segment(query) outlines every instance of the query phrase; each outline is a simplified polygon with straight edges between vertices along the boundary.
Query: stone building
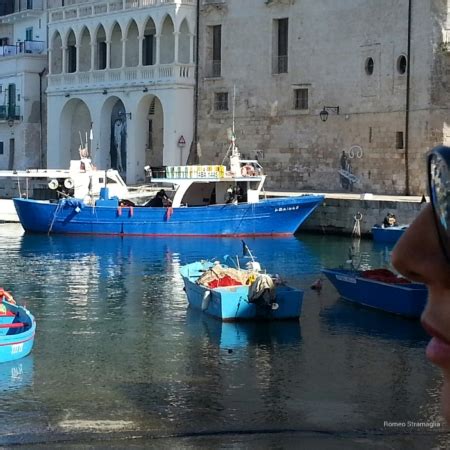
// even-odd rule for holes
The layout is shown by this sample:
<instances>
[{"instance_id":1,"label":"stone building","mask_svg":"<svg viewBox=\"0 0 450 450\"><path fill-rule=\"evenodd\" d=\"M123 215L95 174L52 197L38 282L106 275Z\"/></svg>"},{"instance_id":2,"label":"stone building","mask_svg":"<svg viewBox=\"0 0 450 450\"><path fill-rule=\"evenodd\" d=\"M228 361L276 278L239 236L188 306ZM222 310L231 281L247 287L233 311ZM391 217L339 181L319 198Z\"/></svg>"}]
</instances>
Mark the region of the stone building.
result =
<instances>
[{"instance_id":1,"label":"stone building","mask_svg":"<svg viewBox=\"0 0 450 450\"><path fill-rule=\"evenodd\" d=\"M426 191L424 155L436 143L449 142L449 80L450 44L446 44L450 23L447 0L338 0L323 2L309 0L202 0L199 33L200 76L198 133L204 159L212 162L222 158L227 150L227 128L231 127L234 104L237 142L242 154L260 158L268 175L268 187L287 190L354 191L393 194L422 194Z\"/></svg>"},{"instance_id":2,"label":"stone building","mask_svg":"<svg viewBox=\"0 0 450 450\"><path fill-rule=\"evenodd\" d=\"M46 51L47 46L46 42L47 30L45 9L43 0L0 0L0 169L20 169L41 167L45 164L46 130L46 104L45 100L47 56Z\"/></svg>"},{"instance_id":3,"label":"stone building","mask_svg":"<svg viewBox=\"0 0 450 450\"><path fill-rule=\"evenodd\" d=\"M144 166L178 165L186 163L189 147L181 142L191 143L193 137L194 53L196 18L196 0L48 0L49 67L47 97L49 118L47 160L49 168L67 168L71 159L78 158L79 147L87 142L92 159L99 168L117 168L129 183L144 181Z\"/></svg>"}]
</instances>

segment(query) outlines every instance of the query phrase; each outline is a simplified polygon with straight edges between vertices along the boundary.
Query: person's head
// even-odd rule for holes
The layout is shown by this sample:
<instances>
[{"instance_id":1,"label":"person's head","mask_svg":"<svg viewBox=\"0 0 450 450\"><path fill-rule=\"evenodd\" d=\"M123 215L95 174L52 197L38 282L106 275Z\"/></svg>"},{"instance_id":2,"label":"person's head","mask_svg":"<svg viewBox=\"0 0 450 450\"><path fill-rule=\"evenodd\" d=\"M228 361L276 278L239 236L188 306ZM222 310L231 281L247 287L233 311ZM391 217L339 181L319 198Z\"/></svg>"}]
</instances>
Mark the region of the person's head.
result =
<instances>
[{"instance_id":1,"label":"person's head","mask_svg":"<svg viewBox=\"0 0 450 450\"><path fill-rule=\"evenodd\" d=\"M162 190L158 191L156 195L161 198L166 199L167 199L167 197L166 193L164 189L160 189Z\"/></svg>"},{"instance_id":2,"label":"person's head","mask_svg":"<svg viewBox=\"0 0 450 450\"><path fill-rule=\"evenodd\" d=\"M428 154L428 167L429 190L431 203L424 208L398 242L392 254L392 263L397 270L412 281L425 283L428 287L428 301L422 316L422 323L425 329L432 337L426 351L428 359L442 369L444 382L441 400L445 418L450 424L450 179L449 175L450 161L450 148L441 146L434 149Z\"/></svg>"}]
</instances>

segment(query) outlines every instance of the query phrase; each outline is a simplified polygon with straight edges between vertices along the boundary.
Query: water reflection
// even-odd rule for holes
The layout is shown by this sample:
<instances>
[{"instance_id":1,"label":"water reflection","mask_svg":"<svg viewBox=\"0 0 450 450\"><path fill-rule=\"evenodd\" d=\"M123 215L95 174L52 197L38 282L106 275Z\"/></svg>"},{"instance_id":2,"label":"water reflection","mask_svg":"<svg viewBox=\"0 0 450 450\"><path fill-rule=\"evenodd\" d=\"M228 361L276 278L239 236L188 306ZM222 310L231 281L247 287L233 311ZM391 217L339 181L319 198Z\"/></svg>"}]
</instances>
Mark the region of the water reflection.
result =
<instances>
[{"instance_id":1,"label":"water reflection","mask_svg":"<svg viewBox=\"0 0 450 450\"><path fill-rule=\"evenodd\" d=\"M345 334L359 336L366 336L372 338L379 338L392 341L400 341L411 346L416 347L423 348L429 340L429 336L425 332L418 321L392 315L361 306L352 304L343 300L339 300L334 304L325 308L320 312L320 316L324 324L327 328L328 332Z\"/></svg>"},{"instance_id":2,"label":"water reflection","mask_svg":"<svg viewBox=\"0 0 450 450\"><path fill-rule=\"evenodd\" d=\"M20 389L30 386L33 381L33 369L34 371L33 355L28 355L27 357L14 361L3 363L0 364L0 391L3 393Z\"/></svg>"},{"instance_id":3,"label":"water reflection","mask_svg":"<svg viewBox=\"0 0 450 450\"><path fill-rule=\"evenodd\" d=\"M301 334L301 330L299 320L283 321L261 322L246 322L224 323L206 315L200 311L195 310L188 308L186 316L186 323L190 334L194 335L201 339L206 338L212 344L224 349L231 350L242 347L269 347L279 345L290 345L294 346L300 344Z\"/></svg>"}]
</instances>

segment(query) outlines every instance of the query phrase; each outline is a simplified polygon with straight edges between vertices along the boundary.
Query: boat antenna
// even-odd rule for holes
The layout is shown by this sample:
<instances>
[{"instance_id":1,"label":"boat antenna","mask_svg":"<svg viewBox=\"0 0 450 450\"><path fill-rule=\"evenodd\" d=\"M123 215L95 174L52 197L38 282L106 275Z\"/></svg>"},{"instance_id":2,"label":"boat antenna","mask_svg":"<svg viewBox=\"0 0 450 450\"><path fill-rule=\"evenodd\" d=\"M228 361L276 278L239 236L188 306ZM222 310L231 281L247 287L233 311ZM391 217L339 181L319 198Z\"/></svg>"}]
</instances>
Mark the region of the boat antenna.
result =
<instances>
[{"instance_id":1,"label":"boat antenna","mask_svg":"<svg viewBox=\"0 0 450 450\"><path fill-rule=\"evenodd\" d=\"M231 138L232 144L232 154L235 154L237 149L236 148L235 143L236 139L235 132L235 108L236 92L236 88L234 84L233 87L233 95L232 114L232 134Z\"/></svg>"}]
</instances>

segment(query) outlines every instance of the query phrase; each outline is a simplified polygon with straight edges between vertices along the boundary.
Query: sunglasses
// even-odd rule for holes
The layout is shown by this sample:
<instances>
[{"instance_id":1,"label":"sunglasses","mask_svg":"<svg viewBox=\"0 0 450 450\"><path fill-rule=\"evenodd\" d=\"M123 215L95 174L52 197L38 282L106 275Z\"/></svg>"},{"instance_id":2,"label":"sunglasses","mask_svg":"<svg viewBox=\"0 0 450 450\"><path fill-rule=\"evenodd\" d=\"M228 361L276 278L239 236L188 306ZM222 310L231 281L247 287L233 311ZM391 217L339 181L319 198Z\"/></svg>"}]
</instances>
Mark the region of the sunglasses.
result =
<instances>
[{"instance_id":1,"label":"sunglasses","mask_svg":"<svg viewBox=\"0 0 450 450\"><path fill-rule=\"evenodd\" d=\"M442 146L437 146L428 153L427 161L429 193L434 215L437 230L442 249L448 261L450 262L450 180L449 176L450 156L450 147Z\"/></svg>"}]
</instances>

